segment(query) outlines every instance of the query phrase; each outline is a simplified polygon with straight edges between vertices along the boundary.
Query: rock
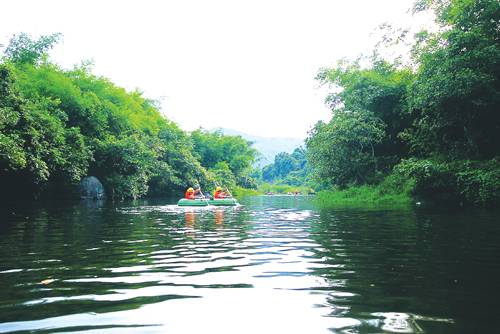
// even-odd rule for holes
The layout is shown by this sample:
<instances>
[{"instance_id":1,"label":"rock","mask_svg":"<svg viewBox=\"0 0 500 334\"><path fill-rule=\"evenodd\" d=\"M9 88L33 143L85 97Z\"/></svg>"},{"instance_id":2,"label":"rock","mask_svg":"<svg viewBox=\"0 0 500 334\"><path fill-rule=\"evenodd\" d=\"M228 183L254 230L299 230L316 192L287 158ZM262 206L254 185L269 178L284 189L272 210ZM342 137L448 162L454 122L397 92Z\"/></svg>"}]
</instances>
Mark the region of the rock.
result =
<instances>
[{"instance_id":1,"label":"rock","mask_svg":"<svg viewBox=\"0 0 500 334\"><path fill-rule=\"evenodd\" d=\"M104 188L101 182L96 177L92 176L87 176L82 179L80 183L80 194L81 198L88 199L102 199L104 196Z\"/></svg>"}]
</instances>

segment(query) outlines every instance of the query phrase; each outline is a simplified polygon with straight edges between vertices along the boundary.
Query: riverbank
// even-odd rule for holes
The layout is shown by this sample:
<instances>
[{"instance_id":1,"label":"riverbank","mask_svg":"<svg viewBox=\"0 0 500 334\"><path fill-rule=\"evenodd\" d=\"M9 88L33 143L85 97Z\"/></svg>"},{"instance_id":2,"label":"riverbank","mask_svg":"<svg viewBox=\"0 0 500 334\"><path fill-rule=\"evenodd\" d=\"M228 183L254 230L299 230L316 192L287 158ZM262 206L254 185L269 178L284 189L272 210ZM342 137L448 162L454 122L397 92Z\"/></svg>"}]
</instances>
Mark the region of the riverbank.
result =
<instances>
[{"instance_id":1,"label":"riverbank","mask_svg":"<svg viewBox=\"0 0 500 334\"><path fill-rule=\"evenodd\" d=\"M363 186L353 187L343 190L326 190L318 192L315 202L321 207L346 206L374 206L383 205L406 206L411 205L415 200L407 193L386 193L376 186L371 186L365 185Z\"/></svg>"},{"instance_id":2,"label":"riverbank","mask_svg":"<svg viewBox=\"0 0 500 334\"><path fill-rule=\"evenodd\" d=\"M237 186L233 191L233 195L237 198L240 199L245 197L261 195L262 193L259 191L255 189L249 189Z\"/></svg>"},{"instance_id":3,"label":"riverbank","mask_svg":"<svg viewBox=\"0 0 500 334\"><path fill-rule=\"evenodd\" d=\"M375 185L367 185L353 186L340 190L334 189L318 192L317 202L320 206L353 205L406 205L419 202L436 205L442 204L460 207L498 207L500 203L500 170L499 161L495 159L484 161L453 161L449 162L426 159L409 159L398 164L395 168L393 173L384 178L382 182Z\"/></svg>"},{"instance_id":4,"label":"riverbank","mask_svg":"<svg viewBox=\"0 0 500 334\"><path fill-rule=\"evenodd\" d=\"M240 187L236 187L233 192L234 192L235 197L240 198L251 196L255 196L262 195L269 193L278 194L287 194L292 193L292 194L297 192L301 194L308 194L315 191L310 188L305 186L276 185L278 184L263 183L256 189L249 189Z\"/></svg>"}]
</instances>

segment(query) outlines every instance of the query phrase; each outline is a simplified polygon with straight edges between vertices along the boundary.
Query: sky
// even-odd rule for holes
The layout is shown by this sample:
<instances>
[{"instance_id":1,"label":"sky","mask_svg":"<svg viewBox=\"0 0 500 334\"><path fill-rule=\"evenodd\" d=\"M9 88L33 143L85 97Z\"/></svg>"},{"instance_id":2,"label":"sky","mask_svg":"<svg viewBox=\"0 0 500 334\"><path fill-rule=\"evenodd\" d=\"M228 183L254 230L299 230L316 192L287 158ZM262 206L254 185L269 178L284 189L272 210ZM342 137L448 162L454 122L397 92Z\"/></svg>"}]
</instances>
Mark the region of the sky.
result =
<instances>
[{"instance_id":1,"label":"sky","mask_svg":"<svg viewBox=\"0 0 500 334\"><path fill-rule=\"evenodd\" d=\"M93 60L95 74L106 77L128 90L139 89L146 97L161 100L163 114L189 132L201 126L207 129L219 127L235 129L250 134L262 136L305 138L309 129L319 120L327 120L331 113L323 103L328 90L313 79L320 68L333 65L341 58L353 59L362 53L369 53L377 41L373 33L380 24L387 22L402 26L412 20L409 11L414 0L250 0L185 0L171 1L149 0L135 1L1 0L0 5L0 44L6 45L13 34L23 32L29 33L34 37L59 32L63 34L63 41L50 52L52 59L66 69L85 60Z\"/></svg>"}]
</instances>

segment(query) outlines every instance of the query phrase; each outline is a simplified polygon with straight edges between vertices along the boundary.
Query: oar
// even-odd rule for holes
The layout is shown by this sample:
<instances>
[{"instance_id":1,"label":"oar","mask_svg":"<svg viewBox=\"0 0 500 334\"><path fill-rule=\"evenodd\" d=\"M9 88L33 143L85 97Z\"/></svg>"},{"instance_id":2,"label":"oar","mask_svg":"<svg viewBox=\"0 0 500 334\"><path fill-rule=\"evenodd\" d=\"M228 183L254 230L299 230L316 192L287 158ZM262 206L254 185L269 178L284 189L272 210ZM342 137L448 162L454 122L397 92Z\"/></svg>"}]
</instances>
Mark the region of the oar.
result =
<instances>
[{"instance_id":1,"label":"oar","mask_svg":"<svg viewBox=\"0 0 500 334\"><path fill-rule=\"evenodd\" d=\"M227 187L225 186L226 191L228 192L232 199L235 204L237 204L237 201L236 200Z\"/></svg>"},{"instance_id":2,"label":"oar","mask_svg":"<svg viewBox=\"0 0 500 334\"><path fill-rule=\"evenodd\" d=\"M233 201L235 204L236 202L236 200L229 190L228 187L224 186L224 187ZM217 182L218 181L214 181L216 186L218 187L219 186Z\"/></svg>"},{"instance_id":3,"label":"oar","mask_svg":"<svg viewBox=\"0 0 500 334\"><path fill-rule=\"evenodd\" d=\"M208 198L207 200L201 188L201 184L200 186L199 182L197 182L198 189L199 189L203 199L207 204L208 205L209 205Z\"/></svg>"}]
</instances>

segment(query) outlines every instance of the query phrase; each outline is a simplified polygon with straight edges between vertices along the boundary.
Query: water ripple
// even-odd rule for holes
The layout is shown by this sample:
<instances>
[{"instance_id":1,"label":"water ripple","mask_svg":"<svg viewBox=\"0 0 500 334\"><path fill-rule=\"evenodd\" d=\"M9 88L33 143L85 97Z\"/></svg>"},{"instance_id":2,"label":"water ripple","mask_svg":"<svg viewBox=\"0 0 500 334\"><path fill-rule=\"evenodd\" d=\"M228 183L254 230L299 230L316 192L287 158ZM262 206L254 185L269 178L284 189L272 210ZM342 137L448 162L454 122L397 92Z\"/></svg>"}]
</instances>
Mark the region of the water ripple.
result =
<instances>
[{"instance_id":1,"label":"water ripple","mask_svg":"<svg viewBox=\"0 0 500 334\"><path fill-rule=\"evenodd\" d=\"M479 319L492 317L488 307L480 309L483 314L462 311L471 303L486 300L493 306L496 299L480 290L478 282L491 283L500 277L500 267L494 255L499 246L498 228L479 221L487 232L472 236L474 242L481 241L481 247L470 248L467 237L460 229L468 230L465 223L442 226L427 224L428 216L420 218L410 211L318 211L305 198L258 198L238 208L179 208L174 205L138 205L92 211L79 207L60 213L41 212L32 223L20 222L0 238L0 278L5 288L0 293L0 332L172 333L216 332L221 333L389 333L456 332L459 322L466 329L488 329ZM465 265L481 273L476 275L460 269ZM461 240L459 248L448 239Z\"/></svg>"}]
</instances>

